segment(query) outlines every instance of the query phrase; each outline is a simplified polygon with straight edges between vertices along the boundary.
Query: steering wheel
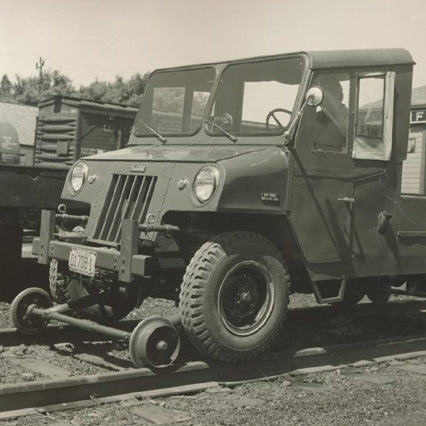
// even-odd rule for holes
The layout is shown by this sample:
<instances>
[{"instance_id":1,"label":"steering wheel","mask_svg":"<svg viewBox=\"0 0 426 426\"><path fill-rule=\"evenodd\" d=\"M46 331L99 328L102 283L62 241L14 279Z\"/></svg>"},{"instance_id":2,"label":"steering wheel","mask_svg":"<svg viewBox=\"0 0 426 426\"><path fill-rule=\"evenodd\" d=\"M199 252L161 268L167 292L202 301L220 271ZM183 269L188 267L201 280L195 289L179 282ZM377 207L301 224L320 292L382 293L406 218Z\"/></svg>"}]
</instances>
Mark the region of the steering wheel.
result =
<instances>
[{"instance_id":1,"label":"steering wheel","mask_svg":"<svg viewBox=\"0 0 426 426\"><path fill-rule=\"evenodd\" d=\"M291 115L292 113L293 112L289 110L284 108L275 108L268 113L266 119L266 127L268 131L270 129L270 125L269 122L271 118L272 117L281 129L282 130L286 129L285 128L275 115L275 113L279 112L283 112L288 114Z\"/></svg>"}]
</instances>

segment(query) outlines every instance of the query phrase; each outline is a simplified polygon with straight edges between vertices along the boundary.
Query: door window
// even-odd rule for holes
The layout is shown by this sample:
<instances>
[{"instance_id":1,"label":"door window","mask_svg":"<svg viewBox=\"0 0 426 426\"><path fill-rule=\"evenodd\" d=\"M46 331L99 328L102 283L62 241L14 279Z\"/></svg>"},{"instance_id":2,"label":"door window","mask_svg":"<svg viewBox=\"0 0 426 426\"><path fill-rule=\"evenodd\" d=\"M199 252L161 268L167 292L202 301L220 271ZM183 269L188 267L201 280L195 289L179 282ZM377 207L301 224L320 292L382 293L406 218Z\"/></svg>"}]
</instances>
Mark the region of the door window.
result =
<instances>
[{"instance_id":1,"label":"door window","mask_svg":"<svg viewBox=\"0 0 426 426\"><path fill-rule=\"evenodd\" d=\"M313 85L319 86L323 91L324 96L323 101L316 111L314 122L314 151L346 152L349 114L350 75L347 73L324 73L316 76L313 81Z\"/></svg>"},{"instance_id":2,"label":"door window","mask_svg":"<svg viewBox=\"0 0 426 426\"><path fill-rule=\"evenodd\" d=\"M393 96L394 90L394 72L372 74L358 77L357 82L357 92L356 119L353 150L353 158L359 159L382 160L389 160L391 155L392 141Z\"/></svg>"}]
</instances>

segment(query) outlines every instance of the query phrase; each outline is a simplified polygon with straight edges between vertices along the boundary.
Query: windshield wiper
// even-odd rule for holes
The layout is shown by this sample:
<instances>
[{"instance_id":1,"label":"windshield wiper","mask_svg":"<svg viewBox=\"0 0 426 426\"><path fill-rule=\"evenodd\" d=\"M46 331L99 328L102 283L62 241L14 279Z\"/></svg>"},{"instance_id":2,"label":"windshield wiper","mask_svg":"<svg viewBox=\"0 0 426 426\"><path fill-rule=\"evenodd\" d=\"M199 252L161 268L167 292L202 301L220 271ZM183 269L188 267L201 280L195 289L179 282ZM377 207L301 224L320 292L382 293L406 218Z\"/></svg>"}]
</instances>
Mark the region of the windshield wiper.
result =
<instances>
[{"instance_id":1,"label":"windshield wiper","mask_svg":"<svg viewBox=\"0 0 426 426\"><path fill-rule=\"evenodd\" d=\"M144 126L150 131L154 134L153 135L157 137L162 143L166 143L167 141L167 139L165 137L152 127L139 118L137 118L136 121Z\"/></svg>"},{"instance_id":2,"label":"windshield wiper","mask_svg":"<svg viewBox=\"0 0 426 426\"><path fill-rule=\"evenodd\" d=\"M239 140L233 135L221 126L215 122L214 121L210 121L206 119L203 119L203 122L219 129L224 134L232 141L235 143Z\"/></svg>"}]
</instances>

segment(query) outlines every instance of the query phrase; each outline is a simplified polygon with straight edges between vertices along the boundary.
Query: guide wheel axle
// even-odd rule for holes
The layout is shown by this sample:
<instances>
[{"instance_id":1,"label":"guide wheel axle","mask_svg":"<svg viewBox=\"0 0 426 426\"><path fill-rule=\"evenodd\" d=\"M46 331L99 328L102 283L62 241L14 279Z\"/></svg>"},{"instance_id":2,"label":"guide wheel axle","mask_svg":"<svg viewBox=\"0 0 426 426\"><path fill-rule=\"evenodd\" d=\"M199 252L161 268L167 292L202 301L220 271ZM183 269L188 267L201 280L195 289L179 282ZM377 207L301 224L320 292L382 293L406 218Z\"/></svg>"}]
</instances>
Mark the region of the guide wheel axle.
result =
<instances>
[{"instance_id":1,"label":"guide wheel axle","mask_svg":"<svg viewBox=\"0 0 426 426\"><path fill-rule=\"evenodd\" d=\"M131 333L115 328L98 324L93 321L77 318L64 314L72 309L67 303L53 306L49 295L45 290L38 288L28 288L17 295L11 305L10 312L11 321L18 331L27 334L33 334L39 332L46 327L49 321L53 319L70 325L80 329L105 335L112 338L129 342L129 350L131 359L136 367L148 367L154 369L161 369L169 366L177 359L180 348L180 339L179 334L173 322L160 316L152 316L141 321Z\"/></svg>"}]
</instances>

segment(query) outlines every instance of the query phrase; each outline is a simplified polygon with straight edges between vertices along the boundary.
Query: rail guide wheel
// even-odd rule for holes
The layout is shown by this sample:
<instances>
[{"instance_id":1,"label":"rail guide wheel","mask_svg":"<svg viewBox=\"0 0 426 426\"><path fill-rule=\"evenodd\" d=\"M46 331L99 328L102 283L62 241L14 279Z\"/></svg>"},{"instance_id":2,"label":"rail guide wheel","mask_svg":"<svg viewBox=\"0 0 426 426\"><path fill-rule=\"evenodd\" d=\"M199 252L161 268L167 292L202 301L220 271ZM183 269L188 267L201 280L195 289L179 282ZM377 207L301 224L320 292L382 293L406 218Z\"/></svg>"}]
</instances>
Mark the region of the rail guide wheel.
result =
<instances>
[{"instance_id":1,"label":"rail guide wheel","mask_svg":"<svg viewBox=\"0 0 426 426\"><path fill-rule=\"evenodd\" d=\"M147 367L155 369L160 369L168 367L177 359L180 349L180 338L176 329L171 321L161 316L151 316L141 321L132 332L129 343L129 351L131 359L136 367Z\"/></svg>"},{"instance_id":2,"label":"rail guide wheel","mask_svg":"<svg viewBox=\"0 0 426 426\"><path fill-rule=\"evenodd\" d=\"M26 334L35 334L43 330L47 326L48 320L40 316L28 314L28 308L32 306L43 309L46 309L52 306L52 302L48 293L44 289L34 287L32 288L28 288L19 293L15 298L11 304L10 311L10 318L13 325L19 332Z\"/></svg>"}]
</instances>

